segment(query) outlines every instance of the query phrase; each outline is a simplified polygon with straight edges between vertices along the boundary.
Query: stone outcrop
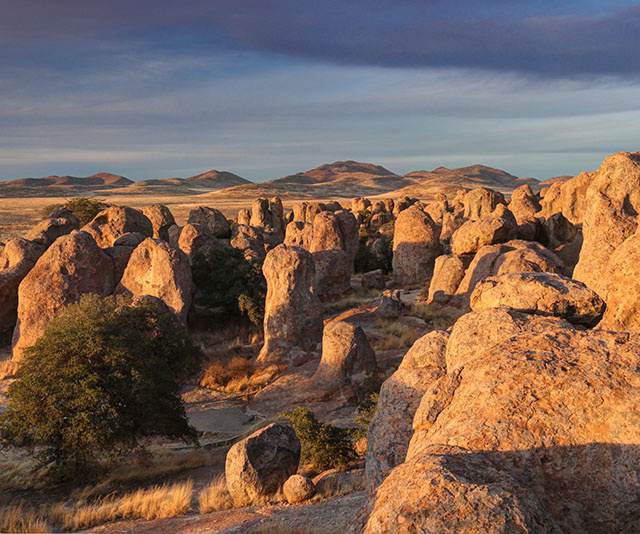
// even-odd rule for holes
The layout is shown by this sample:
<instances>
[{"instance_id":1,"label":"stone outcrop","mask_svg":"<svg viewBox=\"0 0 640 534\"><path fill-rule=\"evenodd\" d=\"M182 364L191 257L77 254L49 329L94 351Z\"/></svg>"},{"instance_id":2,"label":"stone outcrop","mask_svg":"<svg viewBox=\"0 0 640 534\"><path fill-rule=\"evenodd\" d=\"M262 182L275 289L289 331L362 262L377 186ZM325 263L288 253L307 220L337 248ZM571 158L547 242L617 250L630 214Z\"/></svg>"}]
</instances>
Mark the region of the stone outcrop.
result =
<instances>
[{"instance_id":1,"label":"stone outcrop","mask_svg":"<svg viewBox=\"0 0 640 534\"><path fill-rule=\"evenodd\" d=\"M142 211L145 216L150 220L153 228L153 238L169 242L169 228L176 224L173 215L167 206L157 204L156 204L145 207Z\"/></svg>"},{"instance_id":2,"label":"stone outcrop","mask_svg":"<svg viewBox=\"0 0 640 534\"><path fill-rule=\"evenodd\" d=\"M147 237L153 236L153 227L149 219L140 211L129 207L113 206L102 211L89 223L82 228L83 231L92 235L98 245L103 248L112 246L119 237L126 233L133 232L137 232Z\"/></svg>"},{"instance_id":3,"label":"stone outcrop","mask_svg":"<svg viewBox=\"0 0 640 534\"><path fill-rule=\"evenodd\" d=\"M519 187L512 192L508 207L518 222L522 219L535 216L541 209L540 201L537 195L534 194L528 183Z\"/></svg>"},{"instance_id":4,"label":"stone outcrop","mask_svg":"<svg viewBox=\"0 0 640 534\"><path fill-rule=\"evenodd\" d=\"M640 152L630 153L623 152L606 157L600 169L592 179L586 193L586 206L583 225L583 242L579 260L573 274L574 278L587 284L606 300L606 296L602 290L606 282L604 274L611 256L624 241L635 233L638 227L638 213L640 213Z\"/></svg>"},{"instance_id":5,"label":"stone outcrop","mask_svg":"<svg viewBox=\"0 0 640 534\"><path fill-rule=\"evenodd\" d=\"M504 196L500 193L487 188L481 187L472 190L465 194L463 199L464 211L464 219L478 219L493 212L499 204L506 204Z\"/></svg>"},{"instance_id":6,"label":"stone outcrop","mask_svg":"<svg viewBox=\"0 0 640 534\"><path fill-rule=\"evenodd\" d=\"M189 223L182 228L178 241L178 248L185 253L191 262L199 254L207 256L214 250L221 250L225 247L222 241L217 238L212 234L207 226L196 223Z\"/></svg>"},{"instance_id":7,"label":"stone outcrop","mask_svg":"<svg viewBox=\"0 0 640 534\"><path fill-rule=\"evenodd\" d=\"M228 238L230 235L230 228L229 223L223 213L218 210L213 208L201 206L190 210L187 223L192 224L198 224L206 227L210 234L217 238Z\"/></svg>"},{"instance_id":8,"label":"stone outcrop","mask_svg":"<svg viewBox=\"0 0 640 534\"><path fill-rule=\"evenodd\" d=\"M470 258L453 255L443 255L436 258L433 275L430 283L428 295L428 302L435 302L441 304L446 304L455 294L465 274L465 272L470 262Z\"/></svg>"},{"instance_id":9,"label":"stone outcrop","mask_svg":"<svg viewBox=\"0 0 640 534\"><path fill-rule=\"evenodd\" d=\"M164 241L148 238L133 251L118 287L116 293L134 296L149 295L159 299L185 323L192 300L192 277L189 259L185 253L178 249L173 248Z\"/></svg>"},{"instance_id":10,"label":"stone outcrop","mask_svg":"<svg viewBox=\"0 0 640 534\"><path fill-rule=\"evenodd\" d=\"M365 273L362 275L361 284L363 290L380 290L385 288L385 281L384 274L381 268L376 270Z\"/></svg>"},{"instance_id":11,"label":"stone outcrop","mask_svg":"<svg viewBox=\"0 0 640 534\"><path fill-rule=\"evenodd\" d=\"M321 390L327 396L339 391L345 398L350 399L355 395L354 388L367 378L375 375L378 371L375 353L361 327L342 321L334 321L328 323L324 328L322 343L322 357L317 369L311 380L313 390Z\"/></svg>"},{"instance_id":12,"label":"stone outcrop","mask_svg":"<svg viewBox=\"0 0 640 534\"><path fill-rule=\"evenodd\" d=\"M31 228L24 236L25 239L48 248L57 238L79 229L79 224L78 220L71 212L67 210L68 213L62 213L66 216L58 217L48 217L44 219Z\"/></svg>"},{"instance_id":13,"label":"stone outcrop","mask_svg":"<svg viewBox=\"0 0 640 534\"><path fill-rule=\"evenodd\" d=\"M470 295L477 283L488 277L517 272L541 272L562 273L564 266L561 260L553 253L538 243L518 240L512 240L507 243L487 246L480 249L469 266L456 292L456 296L451 302L463 309L468 308Z\"/></svg>"},{"instance_id":14,"label":"stone outcrop","mask_svg":"<svg viewBox=\"0 0 640 534\"><path fill-rule=\"evenodd\" d=\"M135 248L147 238L143 235L136 232L132 232L121 235L113 244L113 247L128 247Z\"/></svg>"},{"instance_id":15,"label":"stone outcrop","mask_svg":"<svg viewBox=\"0 0 640 534\"><path fill-rule=\"evenodd\" d=\"M409 284L419 282L430 277L432 273L436 257L440 255L441 249L439 239L440 229L430 216L414 205L399 213L396 221L393 245L393 271L396 282L403 284Z\"/></svg>"},{"instance_id":16,"label":"stone outcrop","mask_svg":"<svg viewBox=\"0 0 640 534\"><path fill-rule=\"evenodd\" d=\"M453 254L457 255L474 254L484 246L506 242L514 237L517 224L513 214L508 210L504 204L499 204L494 211L487 215L477 219L468 221L455 231L451 238L451 249Z\"/></svg>"},{"instance_id":17,"label":"stone outcrop","mask_svg":"<svg viewBox=\"0 0 640 534\"><path fill-rule=\"evenodd\" d=\"M315 267L315 273L313 286L315 294L322 300L338 297L343 295L351 290L351 284L352 264L349 263L349 258L344 250L340 249L332 249L330 250L322 250L312 253Z\"/></svg>"},{"instance_id":18,"label":"stone outcrop","mask_svg":"<svg viewBox=\"0 0 640 534\"><path fill-rule=\"evenodd\" d=\"M303 248L307 250L311 249L311 244L313 237L313 225L308 223L297 221L291 221L286 227L284 243L289 246L295 246Z\"/></svg>"},{"instance_id":19,"label":"stone outcrop","mask_svg":"<svg viewBox=\"0 0 640 534\"><path fill-rule=\"evenodd\" d=\"M402 316L405 312L405 307L401 298L401 294L399 290L388 289L390 290L384 290L375 309L374 313L379 316L385 318L396 318Z\"/></svg>"},{"instance_id":20,"label":"stone outcrop","mask_svg":"<svg viewBox=\"0 0 640 534\"><path fill-rule=\"evenodd\" d=\"M337 217L333 212L324 211L317 214L313 220L313 236L310 245L309 252L315 252L323 250L340 249L344 249L344 244L342 235Z\"/></svg>"},{"instance_id":21,"label":"stone outcrop","mask_svg":"<svg viewBox=\"0 0 640 534\"><path fill-rule=\"evenodd\" d=\"M43 333L49 321L67 306L78 301L83 294L91 293L106 296L112 293L115 286L113 262L109 256L99 248L94 239L89 233L76 231L58 238L39 259L20 284L18 292L18 318L13 337L13 358L20 358L24 348L32 345Z\"/></svg>"},{"instance_id":22,"label":"stone outcrop","mask_svg":"<svg viewBox=\"0 0 640 534\"><path fill-rule=\"evenodd\" d=\"M557 213L562 213L572 224L579 224L583 222L585 212L587 207L586 192L592 180L597 173L593 172L584 172L573 178L564 182L557 182L552 184L541 201L541 212L538 214L546 219Z\"/></svg>"},{"instance_id":23,"label":"stone outcrop","mask_svg":"<svg viewBox=\"0 0 640 534\"><path fill-rule=\"evenodd\" d=\"M261 498L272 496L281 489L290 476L294 475L298 468L301 448L299 439L291 426L273 423L232 446L227 455L225 465L225 474L228 490L237 506L246 506Z\"/></svg>"},{"instance_id":24,"label":"stone outcrop","mask_svg":"<svg viewBox=\"0 0 640 534\"><path fill-rule=\"evenodd\" d=\"M290 360L290 355L297 349L313 351L321 340L323 324L322 317L322 306L318 298L312 291L312 286L315 276L315 268L312 255L303 249L282 244L271 250L266 256L263 267L263 272L267 282L267 290L264 325L264 344L257 361L263 364L286 362Z\"/></svg>"},{"instance_id":25,"label":"stone outcrop","mask_svg":"<svg viewBox=\"0 0 640 534\"><path fill-rule=\"evenodd\" d=\"M413 432L412 423L413 417L426 390L438 379L446 373L445 351L449 333L440 331L434 331L417 340L405 356L397 370L382 385L376 410L368 429L365 473L367 489L371 494L382 482L390 470L404 461Z\"/></svg>"},{"instance_id":26,"label":"stone outcrop","mask_svg":"<svg viewBox=\"0 0 640 534\"><path fill-rule=\"evenodd\" d=\"M303 502L311 498L315 493L315 486L311 479L305 475L298 474L294 474L283 484L283 492L288 503L293 504Z\"/></svg>"},{"instance_id":27,"label":"stone outcrop","mask_svg":"<svg viewBox=\"0 0 640 534\"><path fill-rule=\"evenodd\" d=\"M243 251L245 258L251 261L262 261L266 255L267 248L264 239L263 234L258 230L251 226L236 224L232 230L232 236L230 242L231 246Z\"/></svg>"},{"instance_id":28,"label":"stone outcrop","mask_svg":"<svg viewBox=\"0 0 640 534\"><path fill-rule=\"evenodd\" d=\"M240 209L238 213L237 222L238 225L250 226L251 222L251 211L248 209Z\"/></svg>"},{"instance_id":29,"label":"stone outcrop","mask_svg":"<svg viewBox=\"0 0 640 534\"><path fill-rule=\"evenodd\" d=\"M640 412L634 409L640 399L640 372L637 365L640 342L639 335L582 329L560 319L519 313L505 308L494 308L462 316L453 329L446 349L446 374L434 382L424 394L413 421L414 432L404 463L394 468L365 506L352 532L382 533L409 532L575 532L632 532L640 528L636 499L640 485L635 475L640 456Z\"/></svg>"},{"instance_id":30,"label":"stone outcrop","mask_svg":"<svg viewBox=\"0 0 640 534\"><path fill-rule=\"evenodd\" d=\"M470 300L471 309L475 311L504 306L525 313L560 317L572 323L592 327L598 324L606 308L602 299L594 292L582 283L557 274L538 272L513 273L487 278L476 285Z\"/></svg>"}]
</instances>

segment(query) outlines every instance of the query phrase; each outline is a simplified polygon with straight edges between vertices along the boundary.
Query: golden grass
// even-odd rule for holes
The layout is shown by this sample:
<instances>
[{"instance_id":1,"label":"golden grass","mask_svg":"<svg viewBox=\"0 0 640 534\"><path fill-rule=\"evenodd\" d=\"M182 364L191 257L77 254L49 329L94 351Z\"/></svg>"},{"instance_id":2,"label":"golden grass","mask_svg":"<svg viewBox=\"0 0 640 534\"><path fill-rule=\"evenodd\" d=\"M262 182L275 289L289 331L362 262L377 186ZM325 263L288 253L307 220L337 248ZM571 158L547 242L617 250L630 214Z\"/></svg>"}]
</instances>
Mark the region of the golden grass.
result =
<instances>
[{"instance_id":1,"label":"golden grass","mask_svg":"<svg viewBox=\"0 0 640 534\"><path fill-rule=\"evenodd\" d=\"M0 508L0 532L21 533L39 533L52 532L45 520L33 510L25 506L24 502L20 501L17 505L11 505Z\"/></svg>"},{"instance_id":2,"label":"golden grass","mask_svg":"<svg viewBox=\"0 0 640 534\"><path fill-rule=\"evenodd\" d=\"M372 346L377 351L392 350L406 348L412 346L416 340L420 338L425 333L420 329L404 324L392 319L381 319L376 319L376 329L380 332L379 337L373 340Z\"/></svg>"},{"instance_id":3,"label":"golden grass","mask_svg":"<svg viewBox=\"0 0 640 534\"><path fill-rule=\"evenodd\" d=\"M207 487L200 492L198 497L200 513L206 513L214 511L225 510L230 509L234 507L233 499L228 491L224 474L213 478Z\"/></svg>"},{"instance_id":4,"label":"golden grass","mask_svg":"<svg viewBox=\"0 0 640 534\"><path fill-rule=\"evenodd\" d=\"M248 393L256 391L265 386L275 378L281 371L280 367L274 366L263 367L257 366L250 360L239 356L236 356L227 361L214 361L210 362L204 366L199 384L202 387L219 390L232 393Z\"/></svg>"},{"instance_id":5,"label":"golden grass","mask_svg":"<svg viewBox=\"0 0 640 534\"><path fill-rule=\"evenodd\" d=\"M8 359L0 362L0 380L4 380L11 377L15 376L15 375L21 365L16 361L12 359Z\"/></svg>"},{"instance_id":6,"label":"golden grass","mask_svg":"<svg viewBox=\"0 0 640 534\"><path fill-rule=\"evenodd\" d=\"M324 315L333 315L349 309L357 307L368 306L376 302L379 298L381 294L381 290L367 290L369 291L364 291L358 294L351 295L335 301L324 303Z\"/></svg>"},{"instance_id":7,"label":"golden grass","mask_svg":"<svg viewBox=\"0 0 640 534\"><path fill-rule=\"evenodd\" d=\"M89 504L83 504L77 503L70 506L64 503L53 506L48 510L50 522L59 525L65 529L74 531L121 519L143 519L147 520L180 516L190 510L193 493L193 481L188 481L170 485L166 484L136 491L122 496L108 496Z\"/></svg>"},{"instance_id":8,"label":"golden grass","mask_svg":"<svg viewBox=\"0 0 640 534\"><path fill-rule=\"evenodd\" d=\"M446 330L454 324L458 318L462 316L464 312L455 308L447 306L443 306L433 303L415 303L411 309L411 315L419 317L428 322L430 322L434 330Z\"/></svg>"}]
</instances>

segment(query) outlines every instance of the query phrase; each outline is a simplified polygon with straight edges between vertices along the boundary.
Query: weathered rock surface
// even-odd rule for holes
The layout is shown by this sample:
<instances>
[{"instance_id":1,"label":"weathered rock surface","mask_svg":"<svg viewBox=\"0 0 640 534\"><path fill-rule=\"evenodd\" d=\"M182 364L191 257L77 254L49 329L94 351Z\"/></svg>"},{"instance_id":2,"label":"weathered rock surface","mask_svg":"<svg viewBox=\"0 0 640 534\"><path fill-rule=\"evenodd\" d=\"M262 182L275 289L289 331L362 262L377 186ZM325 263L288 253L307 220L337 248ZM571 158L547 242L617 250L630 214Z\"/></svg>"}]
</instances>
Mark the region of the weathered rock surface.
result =
<instances>
[{"instance_id":1,"label":"weathered rock surface","mask_svg":"<svg viewBox=\"0 0 640 534\"><path fill-rule=\"evenodd\" d=\"M289 477L296 473L300 457L300 442L292 426L274 423L256 432L247 438L233 445L227 454L225 466L225 474L228 490L237 506L246 506L263 497L271 496L280 490Z\"/></svg>"},{"instance_id":2,"label":"weathered rock surface","mask_svg":"<svg viewBox=\"0 0 640 534\"><path fill-rule=\"evenodd\" d=\"M238 213L237 222L238 225L250 226L251 215L251 211L248 209L240 209Z\"/></svg>"},{"instance_id":3,"label":"weathered rock surface","mask_svg":"<svg viewBox=\"0 0 640 534\"><path fill-rule=\"evenodd\" d=\"M129 232L121 236L113 243L113 247L130 247L135 248L147 238L143 235L136 232Z\"/></svg>"},{"instance_id":4,"label":"weathered rock surface","mask_svg":"<svg viewBox=\"0 0 640 534\"><path fill-rule=\"evenodd\" d=\"M449 333L440 331L434 331L417 340L404 357L399 367L383 384L374 416L368 428L365 472L367 489L371 494L384 479L390 470L404 461L413 431L412 424L414 415L425 392L435 381L446 373L445 351Z\"/></svg>"},{"instance_id":5,"label":"weathered rock surface","mask_svg":"<svg viewBox=\"0 0 640 534\"><path fill-rule=\"evenodd\" d=\"M20 284L18 292L18 318L13 337L13 358L20 358L24 348L32 345L41 336L50 320L67 306L78 301L83 294L91 293L106 296L112 293L115 286L113 261L99 248L94 239L89 233L75 231L70 234L58 238L39 259Z\"/></svg>"},{"instance_id":6,"label":"weathered rock surface","mask_svg":"<svg viewBox=\"0 0 640 534\"><path fill-rule=\"evenodd\" d=\"M541 201L541 210L540 215L546 219L557 213L562 213L572 224L579 224L583 222L585 210L587 206L586 193L589 186L596 173L594 172L584 172L573 178L564 182L559 182L552 184Z\"/></svg>"},{"instance_id":7,"label":"weathered rock surface","mask_svg":"<svg viewBox=\"0 0 640 534\"><path fill-rule=\"evenodd\" d=\"M286 227L284 243L289 246L295 246L303 248L307 250L311 249L311 244L313 237L313 225L308 223L297 221L291 221Z\"/></svg>"},{"instance_id":8,"label":"weathered rock surface","mask_svg":"<svg viewBox=\"0 0 640 534\"><path fill-rule=\"evenodd\" d=\"M308 251L315 252L323 250L340 249L344 248L343 240L338 220L334 212L324 211L317 214L313 220L313 237Z\"/></svg>"},{"instance_id":9,"label":"weathered rock surface","mask_svg":"<svg viewBox=\"0 0 640 534\"><path fill-rule=\"evenodd\" d=\"M562 261L553 253L538 243L518 240L513 240L506 243L487 246L480 249L469 266L452 302L462 309L467 308L470 296L477 283L490 276L496 276L509 273L522 272L542 272L561 273L564 268Z\"/></svg>"},{"instance_id":10,"label":"weathered rock surface","mask_svg":"<svg viewBox=\"0 0 640 534\"><path fill-rule=\"evenodd\" d=\"M440 229L431 217L414 205L399 213L396 221L393 244L393 271L396 282L403 284L409 284L421 281L431 276L436 258L442 252L439 240Z\"/></svg>"},{"instance_id":11,"label":"weathered rock surface","mask_svg":"<svg viewBox=\"0 0 640 534\"><path fill-rule=\"evenodd\" d=\"M185 253L178 249L173 248L165 241L148 238L133 251L118 287L115 293L135 296L146 295L156 297L162 301L185 323L192 300L192 277L189 259Z\"/></svg>"},{"instance_id":12,"label":"weathered rock surface","mask_svg":"<svg viewBox=\"0 0 640 534\"><path fill-rule=\"evenodd\" d=\"M228 221L222 212L213 208L200 206L189 211L188 222L190 224L199 224L207 228L210 234L217 238L228 238L230 235L230 227Z\"/></svg>"},{"instance_id":13,"label":"weathered rock surface","mask_svg":"<svg viewBox=\"0 0 640 534\"><path fill-rule=\"evenodd\" d=\"M380 290L385 288L385 281L384 274L381 268L376 270L365 273L362 275L361 284L363 290L367 290L376 289Z\"/></svg>"},{"instance_id":14,"label":"weathered rock surface","mask_svg":"<svg viewBox=\"0 0 640 534\"><path fill-rule=\"evenodd\" d=\"M381 317L388 318L394 318L399 317L405 313L405 307L401 298L401 294L399 290L394 290L391 289L383 291L377 306L374 311L375 314Z\"/></svg>"},{"instance_id":15,"label":"weathered rock surface","mask_svg":"<svg viewBox=\"0 0 640 534\"><path fill-rule=\"evenodd\" d=\"M477 284L471 296L470 303L472 310L476 311L503 306L526 313L561 317L572 323L590 327L595 326L601 319L605 309L604 301L594 292L582 283L557 274L538 272L513 273L487 278Z\"/></svg>"},{"instance_id":16,"label":"weathered rock surface","mask_svg":"<svg viewBox=\"0 0 640 534\"><path fill-rule=\"evenodd\" d=\"M424 395L414 419L414 431L405 462L392 471L366 505L358 532L585 532L632 532L640 528L636 502L640 484L635 474L640 456L640 412L634 408L640 399L640 372L637 365L640 342L639 335L579 329L560 319L523 314L504 308L494 308L466 315L456 323L446 348L447 374L436 381Z\"/></svg>"},{"instance_id":17,"label":"weathered rock surface","mask_svg":"<svg viewBox=\"0 0 640 534\"><path fill-rule=\"evenodd\" d=\"M600 169L592 179L586 194L586 207L583 226L583 243L579 260L574 271L574 278L583 282L606 299L602 290L606 282L604 274L611 256L626 239L635 233L638 227L638 213L640 213L640 152L630 153L623 152L606 157Z\"/></svg>"},{"instance_id":18,"label":"weathered rock surface","mask_svg":"<svg viewBox=\"0 0 640 534\"><path fill-rule=\"evenodd\" d=\"M128 207L112 206L102 211L89 223L82 228L82 231L86 232L92 235L98 245L103 248L112 246L119 237L126 233L133 232L137 232L147 237L153 236L153 227L151 222L141 211Z\"/></svg>"},{"instance_id":19,"label":"weathered rock surface","mask_svg":"<svg viewBox=\"0 0 640 534\"><path fill-rule=\"evenodd\" d=\"M465 274L466 268L469 266L470 258L453 255L442 255L436 258L433 275L430 283L428 295L428 302L434 302L442 304L446 304L455 294Z\"/></svg>"},{"instance_id":20,"label":"weathered rock surface","mask_svg":"<svg viewBox=\"0 0 640 534\"><path fill-rule=\"evenodd\" d=\"M334 249L330 250L321 250L312 253L315 267L315 273L313 287L316 294L321 300L338 297L346 293L352 289L350 284L352 271L352 267L346 252L341 249Z\"/></svg>"},{"instance_id":21,"label":"weathered rock surface","mask_svg":"<svg viewBox=\"0 0 640 534\"><path fill-rule=\"evenodd\" d=\"M77 218L69 212L70 216L66 217L49 217L44 219L31 228L24 236L25 239L48 248L58 237L68 234L74 230L79 230L79 224Z\"/></svg>"},{"instance_id":22,"label":"weathered rock surface","mask_svg":"<svg viewBox=\"0 0 640 534\"><path fill-rule=\"evenodd\" d=\"M493 212L499 204L506 204L504 196L500 193L487 188L481 187L472 190L465 194L463 199L464 211L464 219L478 219Z\"/></svg>"},{"instance_id":23,"label":"weathered rock surface","mask_svg":"<svg viewBox=\"0 0 640 534\"><path fill-rule=\"evenodd\" d=\"M484 246L505 242L513 238L517 225L516 221L512 213L508 210L504 204L499 204L494 211L487 215L476 220L470 220L466 222L459 228L454 233L451 238L451 249L453 254L457 255L472 254L476 252Z\"/></svg>"},{"instance_id":24,"label":"weathered rock surface","mask_svg":"<svg viewBox=\"0 0 640 534\"><path fill-rule=\"evenodd\" d=\"M562 213L556 213L545 220L542 226L541 238L540 241L547 247L553 250L563 245L574 241L580 231L578 227L570 222Z\"/></svg>"},{"instance_id":25,"label":"weathered rock surface","mask_svg":"<svg viewBox=\"0 0 640 534\"><path fill-rule=\"evenodd\" d=\"M150 220L153 228L153 237L156 239L160 239L169 242L169 228L177 223L168 207L160 204L156 204L145 207L142 211L145 216Z\"/></svg>"},{"instance_id":26,"label":"weathered rock surface","mask_svg":"<svg viewBox=\"0 0 640 534\"><path fill-rule=\"evenodd\" d=\"M225 248L223 242L217 238L212 234L207 226L195 223L189 223L182 228L178 241L178 248L185 253L191 262L199 254L206 256L213 250L221 250Z\"/></svg>"},{"instance_id":27,"label":"weathered rock surface","mask_svg":"<svg viewBox=\"0 0 640 534\"><path fill-rule=\"evenodd\" d=\"M287 479L283 486L283 492L288 503L293 504L303 502L311 498L315 493L315 486L310 478L305 475L295 474Z\"/></svg>"},{"instance_id":28,"label":"weathered rock surface","mask_svg":"<svg viewBox=\"0 0 640 534\"><path fill-rule=\"evenodd\" d=\"M324 328L322 343L322 357L317 369L311 380L314 387L328 395L339 392L350 400L354 394L354 387L361 383L367 378L375 375L378 371L375 353L361 327L342 321L334 321L328 323Z\"/></svg>"},{"instance_id":29,"label":"weathered rock surface","mask_svg":"<svg viewBox=\"0 0 640 534\"><path fill-rule=\"evenodd\" d=\"M253 261L262 261L266 255L266 245L264 239L263 234L254 227L239 224L235 224L232 230L232 236L230 242L231 246L243 251L246 259Z\"/></svg>"},{"instance_id":30,"label":"weathered rock surface","mask_svg":"<svg viewBox=\"0 0 640 534\"><path fill-rule=\"evenodd\" d=\"M531 188L527 183L515 189L511 195L510 201L508 207L518 222L522 219L535 216L537 212L539 212L541 208L540 202L538 196L534 194Z\"/></svg>"},{"instance_id":31,"label":"weathered rock surface","mask_svg":"<svg viewBox=\"0 0 640 534\"><path fill-rule=\"evenodd\" d=\"M311 291L315 276L315 268L312 254L303 249L282 244L267 253L263 267L263 272L267 282L267 290L264 325L264 345L258 358L259 363L279 363L287 361L290 353L296 349L313 350L321 340L323 326L322 315L322 305L317 296Z\"/></svg>"},{"instance_id":32,"label":"weathered rock surface","mask_svg":"<svg viewBox=\"0 0 640 534\"><path fill-rule=\"evenodd\" d=\"M464 222L462 216L457 217L452 213L448 212L443 215L442 222L442 226L440 236L440 240L443 241L449 240L455 232Z\"/></svg>"}]
</instances>

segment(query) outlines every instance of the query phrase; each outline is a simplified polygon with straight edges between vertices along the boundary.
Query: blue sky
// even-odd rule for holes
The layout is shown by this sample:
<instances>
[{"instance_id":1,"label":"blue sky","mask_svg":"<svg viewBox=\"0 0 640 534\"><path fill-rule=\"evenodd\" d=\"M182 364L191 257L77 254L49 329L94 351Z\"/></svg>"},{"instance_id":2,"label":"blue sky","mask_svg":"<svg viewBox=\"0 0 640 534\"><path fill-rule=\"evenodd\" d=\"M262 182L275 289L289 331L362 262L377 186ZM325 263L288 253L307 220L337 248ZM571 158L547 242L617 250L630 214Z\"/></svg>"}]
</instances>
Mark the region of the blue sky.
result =
<instances>
[{"instance_id":1,"label":"blue sky","mask_svg":"<svg viewBox=\"0 0 640 534\"><path fill-rule=\"evenodd\" d=\"M106 170L135 179L191 175L213 168L232 171L253 180L267 180L337 160L352 159L380 164L398 173L444 166L453 167L479 163L502 168L517 175L543 178L597 168L604 157L612 152L640 150L640 3L628 1L421 0L234 0L130 0L0 0L0 179L57 174L85 175Z\"/></svg>"}]
</instances>

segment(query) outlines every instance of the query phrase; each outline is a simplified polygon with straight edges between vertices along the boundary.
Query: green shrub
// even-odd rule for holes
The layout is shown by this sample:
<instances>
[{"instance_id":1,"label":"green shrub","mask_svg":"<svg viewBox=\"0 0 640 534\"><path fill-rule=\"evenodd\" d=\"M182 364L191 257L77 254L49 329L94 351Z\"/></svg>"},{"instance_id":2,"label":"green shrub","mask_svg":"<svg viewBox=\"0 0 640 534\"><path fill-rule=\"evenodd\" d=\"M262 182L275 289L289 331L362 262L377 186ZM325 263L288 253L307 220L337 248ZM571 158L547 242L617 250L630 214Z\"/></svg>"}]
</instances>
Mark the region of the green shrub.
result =
<instances>
[{"instance_id":1,"label":"green shrub","mask_svg":"<svg viewBox=\"0 0 640 534\"><path fill-rule=\"evenodd\" d=\"M350 430L319 422L312 411L299 405L294 410L281 412L277 417L291 422L302 445L301 459L302 463L312 463L317 472L333 468L342 468L357 457L352 441Z\"/></svg>"},{"instance_id":2,"label":"green shrub","mask_svg":"<svg viewBox=\"0 0 640 534\"><path fill-rule=\"evenodd\" d=\"M114 460L135 449L141 448L141 439L153 436L179 438L191 443L197 443L196 430L189 425L180 395L180 381L198 370L201 353L191 340L185 327L172 315L163 311L154 303L146 302L133 306L130 300L122 297L101 298L95 295L86 295L77 303L70 306L49 323L42 337L26 351L15 382L8 389L9 404L7 410L0 418L0 434L4 442L28 447L32 453L37 449L41 466L50 466L53 474L61 478L95 474L102 459Z\"/></svg>"},{"instance_id":3,"label":"green shrub","mask_svg":"<svg viewBox=\"0 0 640 534\"><path fill-rule=\"evenodd\" d=\"M379 393L385 378L379 377L370 377L365 380L355 391L356 398L355 402L358 413L354 421L361 427L354 430L354 434L357 438L366 437L368 427L374 415L379 398Z\"/></svg>"},{"instance_id":4,"label":"green shrub","mask_svg":"<svg viewBox=\"0 0 640 534\"><path fill-rule=\"evenodd\" d=\"M65 207L71 210L79 220L81 227L92 221L97 214L113 205L106 203L103 199L84 197L77 197L75 198L68 199L63 203L50 205L45 207L42 211L43 218L47 216L56 208Z\"/></svg>"},{"instance_id":5,"label":"green shrub","mask_svg":"<svg viewBox=\"0 0 640 534\"><path fill-rule=\"evenodd\" d=\"M375 238L361 238L359 248L354 262L355 272L360 273L365 273L373 270L380 269L386 274L392 271L392 261L393 255L392 244L392 240L385 235L380 235Z\"/></svg>"},{"instance_id":6,"label":"green shrub","mask_svg":"<svg viewBox=\"0 0 640 534\"><path fill-rule=\"evenodd\" d=\"M248 261L240 250L233 248L214 250L206 256L200 254L195 257L192 266L193 277L195 285L202 293L202 300L206 305L214 308L223 307L228 314L246 314L254 325L260 326L263 320L266 295L266 281L263 275L260 263Z\"/></svg>"}]
</instances>

